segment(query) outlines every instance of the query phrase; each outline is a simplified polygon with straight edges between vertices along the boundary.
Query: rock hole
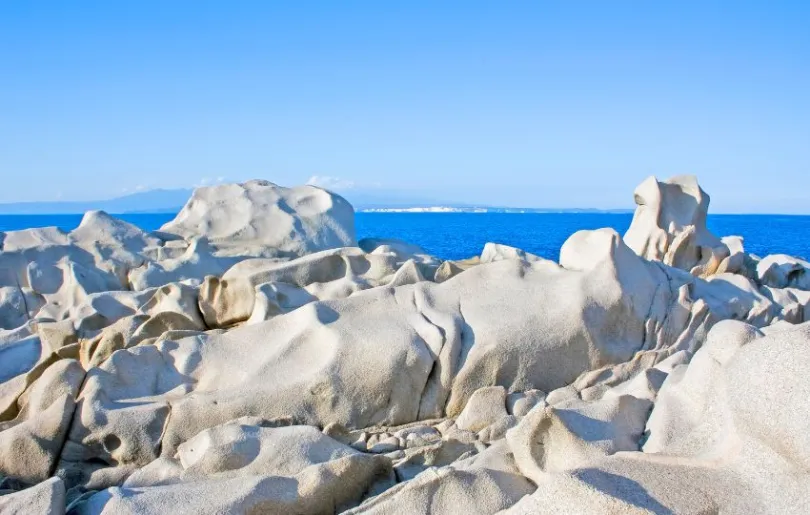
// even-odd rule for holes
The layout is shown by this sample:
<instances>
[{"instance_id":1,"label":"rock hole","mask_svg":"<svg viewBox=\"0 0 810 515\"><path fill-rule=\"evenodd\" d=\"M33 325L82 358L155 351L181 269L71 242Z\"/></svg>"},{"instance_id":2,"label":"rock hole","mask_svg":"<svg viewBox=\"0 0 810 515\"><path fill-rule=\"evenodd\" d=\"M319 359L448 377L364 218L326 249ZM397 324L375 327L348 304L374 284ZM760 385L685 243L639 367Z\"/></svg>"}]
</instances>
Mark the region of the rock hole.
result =
<instances>
[{"instance_id":1,"label":"rock hole","mask_svg":"<svg viewBox=\"0 0 810 515\"><path fill-rule=\"evenodd\" d=\"M111 453L120 447L121 441L117 436L113 434L109 434L104 438L103 443L104 448L107 452Z\"/></svg>"}]
</instances>

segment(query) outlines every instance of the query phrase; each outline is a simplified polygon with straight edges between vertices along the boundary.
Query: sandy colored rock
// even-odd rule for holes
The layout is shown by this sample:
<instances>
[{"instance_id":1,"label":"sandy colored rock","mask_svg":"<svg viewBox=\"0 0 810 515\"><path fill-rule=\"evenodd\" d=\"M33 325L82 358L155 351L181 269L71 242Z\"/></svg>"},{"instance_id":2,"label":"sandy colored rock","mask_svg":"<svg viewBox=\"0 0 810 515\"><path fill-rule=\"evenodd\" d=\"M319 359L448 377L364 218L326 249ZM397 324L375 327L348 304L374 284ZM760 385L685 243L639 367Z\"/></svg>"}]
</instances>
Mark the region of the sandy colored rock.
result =
<instances>
[{"instance_id":1,"label":"sandy colored rock","mask_svg":"<svg viewBox=\"0 0 810 515\"><path fill-rule=\"evenodd\" d=\"M230 184L197 188L176 218L162 227L162 232L178 235L188 240L206 238L215 247L221 250L247 245L261 245L278 256L296 257L322 250L356 245L353 207L340 196L313 186L301 186L293 188L280 187L268 181L255 180L240 184Z\"/></svg>"},{"instance_id":2,"label":"sandy colored rock","mask_svg":"<svg viewBox=\"0 0 810 515\"><path fill-rule=\"evenodd\" d=\"M648 423L649 438L642 453L621 453L592 461L564 474L549 474L539 477L537 491L517 503L504 513L553 513L572 510L582 513L620 512L625 513L805 513L810 506L806 494L810 481L807 471L808 443L804 413L810 394L806 368L810 354L810 325L786 326L765 336L753 326L728 320L711 330L706 346L699 350L688 367L676 368L663 386ZM779 374L772 373L777 354L789 353L790 362L781 361Z\"/></svg>"},{"instance_id":3,"label":"sandy colored rock","mask_svg":"<svg viewBox=\"0 0 810 515\"><path fill-rule=\"evenodd\" d=\"M136 315L123 318L102 330L100 334L94 338L83 340L80 345L80 356L83 367L88 368L100 365L116 351L132 347L155 339L168 332L186 331L197 332L201 331L205 328L184 315L173 311L162 311L153 316L143 315Z\"/></svg>"},{"instance_id":4,"label":"sandy colored rock","mask_svg":"<svg viewBox=\"0 0 810 515\"><path fill-rule=\"evenodd\" d=\"M445 514L458 513L481 514L493 514L512 505L524 496L534 491L534 486L518 473L507 447L502 445L490 448L481 455L457 462L450 466L428 469L408 481L404 482L365 502L355 509L348 511L346 515L367 514L408 513Z\"/></svg>"},{"instance_id":5,"label":"sandy colored rock","mask_svg":"<svg viewBox=\"0 0 810 515\"><path fill-rule=\"evenodd\" d=\"M328 437L316 428L305 426L261 427L248 420L236 420L202 432L178 448L178 459L162 458L148 465L129 478L122 487L109 489L95 494L77 507L77 513L185 513L228 513L241 512L288 513L329 513L358 503L365 492L372 488L375 482L387 478L390 473L390 464L386 458L362 454Z\"/></svg>"},{"instance_id":6,"label":"sandy colored rock","mask_svg":"<svg viewBox=\"0 0 810 515\"><path fill-rule=\"evenodd\" d=\"M710 198L699 186L694 176L679 176L662 182L657 181L655 177L650 177L639 185L634 192L637 207L630 227L624 236L627 245L639 255L651 260L661 261L668 265L689 271L695 276L708 276L718 271L735 272L741 264L738 251L733 257L730 248L705 227Z\"/></svg>"},{"instance_id":7,"label":"sandy colored rock","mask_svg":"<svg viewBox=\"0 0 810 515\"><path fill-rule=\"evenodd\" d=\"M397 271L395 256L388 254L368 254L358 248L350 247L323 251L285 262L269 259L251 259L236 264L220 278L212 276L206 277L200 288L199 306L208 327L226 327L251 318L254 323L260 318L254 309L257 303L262 304L258 311L270 316L287 312L304 304L300 299L317 299L326 300L344 298L359 291L390 283ZM268 293L267 285L285 298L276 298L276 310L270 309L271 297L256 300L263 292ZM300 293L291 292L292 287L300 289Z\"/></svg>"},{"instance_id":8,"label":"sandy colored rock","mask_svg":"<svg viewBox=\"0 0 810 515\"><path fill-rule=\"evenodd\" d=\"M545 259L517 248L502 244L487 242L484 247L480 256L481 263L487 263L507 259L518 259L530 262L535 262L544 260Z\"/></svg>"},{"instance_id":9,"label":"sandy colored rock","mask_svg":"<svg viewBox=\"0 0 810 515\"><path fill-rule=\"evenodd\" d=\"M41 376L23 391L14 404L8 408L0 420L0 474L16 478L30 484L43 481L49 477L57 462L74 410L76 396L84 376L84 371L75 360L60 360L44 370Z\"/></svg>"},{"instance_id":10,"label":"sandy colored rock","mask_svg":"<svg viewBox=\"0 0 810 515\"><path fill-rule=\"evenodd\" d=\"M563 248L563 268L551 263L505 260L476 267L441 285L425 282L391 289L381 288L340 300L313 303L271 320L218 335L201 336L119 351L88 376L70 438L63 454L64 468L81 472L82 482L103 484L159 457L156 448L169 457L189 437L235 416L250 415L270 419L289 415L303 423L321 425L338 423L350 428L381 424L395 425L430 417L459 414L474 391L485 386L550 390L568 383L585 370L631 358L658 324L668 324L668 305L677 300L658 284L667 277L627 249L613 230L575 235ZM583 318L582 298L607 308L601 316ZM111 434L123 441L111 454L101 443ZM588 292L581 297L562 299L555 291L570 291L576 287ZM133 398L149 398L133 407L122 400ZM386 338L386 353L378 352L380 337ZM513 305L532 306L529 310L514 310ZM462 366L457 359L462 351L467 356ZM115 470L99 471L109 462Z\"/></svg>"},{"instance_id":11,"label":"sandy colored rock","mask_svg":"<svg viewBox=\"0 0 810 515\"><path fill-rule=\"evenodd\" d=\"M760 282L765 285L777 288L793 288L801 290L810 290L810 262L797 258L781 254L767 256L758 262L756 270L757 276Z\"/></svg>"},{"instance_id":12,"label":"sandy colored rock","mask_svg":"<svg viewBox=\"0 0 810 515\"><path fill-rule=\"evenodd\" d=\"M63 515L65 511L65 490L64 483L58 477L53 477L27 489L14 493L0 496L0 511L5 515Z\"/></svg>"},{"instance_id":13,"label":"sandy colored rock","mask_svg":"<svg viewBox=\"0 0 810 515\"><path fill-rule=\"evenodd\" d=\"M538 404L545 403L546 394L539 390L529 390L524 392L517 392L506 395L506 406L508 414L520 417L525 416L533 408Z\"/></svg>"},{"instance_id":14,"label":"sandy colored rock","mask_svg":"<svg viewBox=\"0 0 810 515\"><path fill-rule=\"evenodd\" d=\"M358 246L366 252L374 254L392 254L396 259L398 266L402 266L408 261L413 261L419 270L420 274L424 276L427 280L433 280L437 269L441 265L442 260L429 254L426 250L419 246L401 240L388 238L364 238L358 242Z\"/></svg>"},{"instance_id":15,"label":"sandy colored rock","mask_svg":"<svg viewBox=\"0 0 810 515\"><path fill-rule=\"evenodd\" d=\"M691 176L660 182L651 177L637 189L637 210L625 241L611 229L576 232L563 244L558 264L509 246L488 243L479 257L445 262L414 244L379 237L354 242L353 209L340 197L315 187L283 188L264 181L199 189L175 220L151 234L102 212L89 212L74 232L50 228L0 233L0 510L69 513L436 513L653 513L810 513L810 444L806 413L810 412L810 323L810 298L805 260L779 255L760 258L745 252L742 237L716 237L706 229L708 198Z\"/></svg>"},{"instance_id":16,"label":"sandy colored rock","mask_svg":"<svg viewBox=\"0 0 810 515\"><path fill-rule=\"evenodd\" d=\"M488 426L497 422L502 418L508 416L505 405L506 401L506 390L501 386L493 386L479 389L473 393L463 410L456 419L456 426L461 429L476 432L481 430Z\"/></svg>"},{"instance_id":17,"label":"sandy colored rock","mask_svg":"<svg viewBox=\"0 0 810 515\"><path fill-rule=\"evenodd\" d=\"M537 406L522 419L518 425L507 433L507 441L522 475L539 484L545 474L571 470L595 458L613 454L620 451L638 451L651 403L628 395L606 397L598 401L586 402L573 400L550 406Z\"/></svg>"}]
</instances>

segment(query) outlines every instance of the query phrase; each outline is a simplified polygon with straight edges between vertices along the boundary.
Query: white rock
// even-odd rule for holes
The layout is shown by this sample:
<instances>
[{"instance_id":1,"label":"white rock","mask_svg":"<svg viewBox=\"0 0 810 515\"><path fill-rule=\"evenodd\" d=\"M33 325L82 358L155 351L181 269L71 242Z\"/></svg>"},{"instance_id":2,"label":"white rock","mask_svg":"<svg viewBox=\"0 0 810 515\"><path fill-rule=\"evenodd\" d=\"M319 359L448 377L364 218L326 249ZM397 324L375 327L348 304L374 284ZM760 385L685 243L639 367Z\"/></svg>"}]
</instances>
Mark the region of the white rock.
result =
<instances>
[{"instance_id":1,"label":"white rock","mask_svg":"<svg viewBox=\"0 0 810 515\"><path fill-rule=\"evenodd\" d=\"M84 371L75 360L59 360L42 371L38 378L32 374L25 380L29 385L0 415L0 470L2 474L16 478L30 484L46 480L50 475L56 464L74 412L76 398L84 376Z\"/></svg>"},{"instance_id":2,"label":"white rock","mask_svg":"<svg viewBox=\"0 0 810 515\"><path fill-rule=\"evenodd\" d=\"M0 511L5 515L63 515L65 511L65 485L59 477L52 477L36 485L16 493L0 496Z\"/></svg>"},{"instance_id":3,"label":"white rock","mask_svg":"<svg viewBox=\"0 0 810 515\"><path fill-rule=\"evenodd\" d=\"M777 288L795 288L801 290L810 290L810 262L782 254L766 256L757 265L757 275L760 282L765 285Z\"/></svg>"},{"instance_id":4,"label":"white rock","mask_svg":"<svg viewBox=\"0 0 810 515\"><path fill-rule=\"evenodd\" d=\"M509 393L506 398L506 406L508 414L520 417L524 416L536 405L545 402L546 395L544 392L535 389L522 392Z\"/></svg>"},{"instance_id":5,"label":"white rock","mask_svg":"<svg viewBox=\"0 0 810 515\"><path fill-rule=\"evenodd\" d=\"M313 186L303 186L292 188L284 188L267 181L254 180L241 184L229 184L198 188L176 218L162 227L161 232L179 235L188 240L204 237L220 250L231 250L239 252L239 246L263 246L279 256L296 257L327 249L356 245L354 226L354 211L350 204L342 197Z\"/></svg>"},{"instance_id":6,"label":"white rock","mask_svg":"<svg viewBox=\"0 0 810 515\"><path fill-rule=\"evenodd\" d=\"M563 474L539 474L537 480L538 489L505 512L511 514L574 512L581 513L731 513L802 514L808 509L810 446L805 415L810 397L807 365L810 361L810 323L764 336L753 327L737 322L726 322L712 330L709 343L698 352L690 365L672 373L662 389L648 425L651 434L644 449L655 453L625 452L587 462Z\"/></svg>"},{"instance_id":7,"label":"white rock","mask_svg":"<svg viewBox=\"0 0 810 515\"><path fill-rule=\"evenodd\" d=\"M481 263L486 263L493 262L505 259L517 259L532 262L543 261L545 259L517 248L497 243L487 242L484 247L480 256Z\"/></svg>"},{"instance_id":8,"label":"white rock","mask_svg":"<svg viewBox=\"0 0 810 515\"><path fill-rule=\"evenodd\" d=\"M545 474L570 470L582 465L592 459L622 451L639 451L639 444L651 406L651 402L626 395L614 397L606 397L596 402L569 401L548 407L538 405L513 429L508 432L506 437L519 469L524 476L538 483Z\"/></svg>"},{"instance_id":9,"label":"white rock","mask_svg":"<svg viewBox=\"0 0 810 515\"><path fill-rule=\"evenodd\" d=\"M349 247L318 252L304 257L284 262L267 259L252 259L240 262L231 268L220 278L212 276L206 277L200 288L199 306L209 327L225 327L250 319L252 323L268 319L272 316L290 311L310 301L344 298L356 292L389 283L397 270L396 260L390 255L367 254L358 248ZM277 293L274 300L272 291L261 288L268 284ZM259 301L259 295L266 296Z\"/></svg>"},{"instance_id":10,"label":"white rock","mask_svg":"<svg viewBox=\"0 0 810 515\"><path fill-rule=\"evenodd\" d=\"M368 446L367 450L371 453L378 454L383 454L393 452L400 448L400 442L396 437L392 436L387 437L379 440L373 444Z\"/></svg>"},{"instance_id":11,"label":"white rock","mask_svg":"<svg viewBox=\"0 0 810 515\"><path fill-rule=\"evenodd\" d=\"M379 495L368 500L355 509L348 511L345 515L368 514L409 513L443 514L462 513L474 515L492 514L510 506L522 497L534 491L534 486L520 475L506 447L492 447L485 456L477 457L438 468L430 467L409 480L401 483Z\"/></svg>"},{"instance_id":12,"label":"white rock","mask_svg":"<svg viewBox=\"0 0 810 515\"><path fill-rule=\"evenodd\" d=\"M200 189L176 219L152 234L100 212L90 212L70 234L53 228L0 233L0 448L1 512L26 508L63 513L67 485L73 513L330 513L351 509L351 513L808 513L810 442L805 413L810 412L810 324L810 297L805 260L778 255L761 259L745 253L741 237L716 238L705 227L708 198L692 177L646 181L637 191L638 208L625 242L611 229L575 232L562 246L559 265L504 245L487 244L480 257L442 262L419 247L395 240L369 239L354 247L353 211L343 198L313 187L285 189L262 181Z\"/></svg>"},{"instance_id":13,"label":"white rock","mask_svg":"<svg viewBox=\"0 0 810 515\"><path fill-rule=\"evenodd\" d=\"M252 425L253 420L238 419L204 431L178 447L178 459L162 458L143 468L128 479L122 488L111 489L97 493L78 508L78 513L98 513L100 509L116 512L160 513L174 502L183 501L169 510L175 513L248 512L252 510L269 510L273 512L321 513L334 510L337 506L350 507L380 477L390 473L390 463L383 457L362 454L328 437L316 428L307 426L267 427Z\"/></svg>"},{"instance_id":14,"label":"white rock","mask_svg":"<svg viewBox=\"0 0 810 515\"><path fill-rule=\"evenodd\" d=\"M463 410L456 420L456 426L461 429L476 432L481 430L490 425L495 423L508 415L505 405L506 399L506 390L501 386L494 386L479 389L471 396Z\"/></svg>"},{"instance_id":15,"label":"white rock","mask_svg":"<svg viewBox=\"0 0 810 515\"><path fill-rule=\"evenodd\" d=\"M624 237L628 246L638 254L648 259L661 261L668 265L689 271L696 276L706 276L719 271L737 272L733 265L741 265L738 251L733 257L730 248L706 228L706 219L710 198L698 185L695 176L677 176L661 183L651 176L635 189L635 201L638 206L630 227Z\"/></svg>"},{"instance_id":16,"label":"white rock","mask_svg":"<svg viewBox=\"0 0 810 515\"><path fill-rule=\"evenodd\" d=\"M672 305L680 301L660 282L670 282L659 266L644 261L623 245L615 232L609 230L575 234L562 250L564 268L551 263L504 260L475 267L443 284L425 282L393 288L377 288L343 299L311 303L273 319L220 334L209 334L121 350L89 374L82 393L86 400L74 422L62 467L82 473L83 481L112 481L131 467L140 467L162 455L172 456L178 446L199 432L236 416L251 415L270 419L287 416L315 426L337 423L351 429L381 424L395 425L444 416L457 416L476 390L490 386L525 390L534 388L546 391L568 384L584 371L628 360L655 335L656 346L669 347L692 333L689 317L672 317ZM111 456L98 444L112 431L123 443ZM121 401L134 398L145 399L134 406ZM590 305L600 306L597 316L587 310ZM462 351L467 356L462 364L457 358ZM114 464L99 469L100 461ZM506 415L504 400L499 409Z\"/></svg>"}]
</instances>

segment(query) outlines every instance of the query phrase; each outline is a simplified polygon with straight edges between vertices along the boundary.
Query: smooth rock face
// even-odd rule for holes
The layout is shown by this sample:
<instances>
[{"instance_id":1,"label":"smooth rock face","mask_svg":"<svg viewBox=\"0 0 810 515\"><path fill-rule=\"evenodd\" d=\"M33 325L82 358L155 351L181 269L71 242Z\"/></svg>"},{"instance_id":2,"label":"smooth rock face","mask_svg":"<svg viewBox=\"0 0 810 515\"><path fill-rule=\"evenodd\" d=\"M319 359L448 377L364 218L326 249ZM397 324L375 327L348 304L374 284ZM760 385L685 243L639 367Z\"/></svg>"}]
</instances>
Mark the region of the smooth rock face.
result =
<instances>
[{"instance_id":1,"label":"smooth rock face","mask_svg":"<svg viewBox=\"0 0 810 515\"><path fill-rule=\"evenodd\" d=\"M742 238L713 236L705 227L708 198L692 176L662 182L650 177L636 190L637 213L624 239L613 230L579 231L564 242L558 264L505 245L489 242L478 256L451 262L433 257L417 246L391 238L355 241L352 207L340 197L315 187L284 188L262 181L198 189L179 216L156 233L148 233L99 211L88 213L77 230L37 229L0 234L0 513L426 513L437 514L552 513L810 513L810 425L810 291L808 262L785 255L757 257L745 253Z\"/></svg>"},{"instance_id":2,"label":"smooth rock face","mask_svg":"<svg viewBox=\"0 0 810 515\"><path fill-rule=\"evenodd\" d=\"M481 263L487 263L507 259L520 259L530 262L545 261L541 257L531 254L519 249L505 245L488 242L485 245L480 257Z\"/></svg>"},{"instance_id":3,"label":"smooth rock face","mask_svg":"<svg viewBox=\"0 0 810 515\"><path fill-rule=\"evenodd\" d=\"M65 511L65 485L59 478L54 477L46 480L39 484L19 492L0 496L0 512L9 515L27 515L31 514L54 515L63 515Z\"/></svg>"},{"instance_id":4,"label":"smooth rock face","mask_svg":"<svg viewBox=\"0 0 810 515\"><path fill-rule=\"evenodd\" d=\"M257 302L262 304L259 309L265 314L261 321L268 319L272 316L288 312L312 301L344 298L359 291L390 283L394 278L398 268L395 255L391 253L366 253L358 248L349 247L318 252L286 263L270 259L252 259L240 262L232 267L221 277L207 276L200 287L199 306L208 327L227 327L249 319L253 324L261 320L256 312Z\"/></svg>"},{"instance_id":5,"label":"smooth rock face","mask_svg":"<svg viewBox=\"0 0 810 515\"><path fill-rule=\"evenodd\" d=\"M738 260L733 259L730 248L706 229L706 216L710 200L708 195L701 189L694 176L679 176L661 183L651 176L635 189L635 201L638 206L630 227L624 237L628 246L641 256L689 271L695 275L706 276L721 271L736 272L732 265L739 266Z\"/></svg>"},{"instance_id":6,"label":"smooth rock face","mask_svg":"<svg viewBox=\"0 0 810 515\"><path fill-rule=\"evenodd\" d=\"M55 466L63 445L75 407L75 400L85 374L78 362L70 359L62 359L44 369L38 379L32 377L28 387L8 406L0 419L0 469L4 475L10 476L28 483L33 483L46 480Z\"/></svg>"},{"instance_id":7,"label":"smooth rock face","mask_svg":"<svg viewBox=\"0 0 810 515\"><path fill-rule=\"evenodd\" d=\"M479 389L470 397L464 409L459 415L456 420L456 426L463 430L477 432L497 422L502 418L508 416L505 405L506 397L506 390L501 386L493 386Z\"/></svg>"},{"instance_id":8,"label":"smooth rock face","mask_svg":"<svg viewBox=\"0 0 810 515\"><path fill-rule=\"evenodd\" d=\"M124 474L124 467L139 467L158 457L153 448L172 456L177 446L198 432L238 416L287 417L308 424L326 425L334 422L354 429L379 424L403 424L424 418L458 414L476 389L497 385L511 389L552 389L567 384L585 370L629 359L645 340L645 316L652 311L666 325L669 292L658 288L657 280L666 280L656 267L649 268L625 246L624 255L637 269L624 271L638 289L636 295L624 294L612 255L622 240L611 230L586 242L605 257L588 270L569 270L512 259L479 266L441 285L426 282L395 288L381 288L339 300L315 302L271 320L218 335L201 335L120 352L87 375L82 400L67 446L80 460L62 464L89 477ZM586 287L607 311L583 314L583 306L556 301L554 292ZM101 444L111 434L122 442L111 454ZM515 313L506 297L534 308ZM113 463L118 470L97 470L99 461ZM134 408L123 400L148 397ZM385 342L385 352L378 351L381 340ZM273 377L272 383L260 378Z\"/></svg>"},{"instance_id":9,"label":"smooth rock face","mask_svg":"<svg viewBox=\"0 0 810 515\"><path fill-rule=\"evenodd\" d=\"M232 184L198 188L176 218L162 227L160 231L190 239L206 238L214 247L227 248L259 244L273 250L278 256L300 256L321 250L356 245L352 207L344 198L314 186L302 186L294 188L283 188L267 181L254 180L243 184Z\"/></svg>"},{"instance_id":10,"label":"smooth rock face","mask_svg":"<svg viewBox=\"0 0 810 515\"><path fill-rule=\"evenodd\" d=\"M387 479L392 465L387 458L358 452L328 437L315 428L307 426L261 427L262 421L242 418L204 431L178 448L177 458L160 458L131 475L121 488L114 488L92 495L77 506L76 513L206 513L239 512L302 513L332 513L335 507L351 507L377 481ZM213 491L218 492L215 499L209 494Z\"/></svg>"},{"instance_id":11,"label":"smooth rock face","mask_svg":"<svg viewBox=\"0 0 810 515\"><path fill-rule=\"evenodd\" d=\"M515 505L507 513L555 513L551 506L563 512L594 513L804 513L810 506L806 493L809 486L807 422L805 415L810 397L810 383L806 380L808 358L810 354L810 324L782 330L768 337L743 323L725 322L713 328L706 345L697 352L691 364L671 374L664 384L648 422L649 437L642 452L620 453L584 464L564 475L549 474L539 480L536 492ZM787 361L774 357L777 353L792 357ZM778 372L773 371L774 363L780 364Z\"/></svg>"},{"instance_id":12,"label":"smooth rock face","mask_svg":"<svg viewBox=\"0 0 810 515\"><path fill-rule=\"evenodd\" d=\"M759 261L756 270L759 281L765 285L777 288L795 288L801 290L810 290L810 262L797 258L781 254L777 255L768 256Z\"/></svg>"}]
</instances>

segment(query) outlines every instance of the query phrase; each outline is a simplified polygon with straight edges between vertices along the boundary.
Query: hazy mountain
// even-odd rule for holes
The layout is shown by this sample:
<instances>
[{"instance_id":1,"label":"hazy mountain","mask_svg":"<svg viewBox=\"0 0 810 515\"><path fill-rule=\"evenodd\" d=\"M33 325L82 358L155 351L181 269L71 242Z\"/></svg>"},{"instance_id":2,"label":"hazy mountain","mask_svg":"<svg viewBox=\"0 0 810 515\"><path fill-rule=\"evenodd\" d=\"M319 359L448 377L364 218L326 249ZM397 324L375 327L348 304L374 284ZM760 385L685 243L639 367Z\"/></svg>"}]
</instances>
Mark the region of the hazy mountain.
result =
<instances>
[{"instance_id":1,"label":"hazy mountain","mask_svg":"<svg viewBox=\"0 0 810 515\"><path fill-rule=\"evenodd\" d=\"M0 204L0 214L81 214L89 210L102 210L113 214L147 212L151 213L168 212L178 212L190 197L194 189L155 189L106 200L86 201L53 201L10 203ZM401 192L375 189L351 189L337 193L345 198L357 209L410 207L419 206L448 205L438 200L420 197Z\"/></svg>"},{"instance_id":2,"label":"hazy mountain","mask_svg":"<svg viewBox=\"0 0 810 515\"><path fill-rule=\"evenodd\" d=\"M90 210L102 210L113 214L146 212L150 213L171 212L178 212L190 197L193 189L155 189L106 200L81 201L27 202L0 204L0 214L80 214Z\"/></svg>"}]
</instances>

